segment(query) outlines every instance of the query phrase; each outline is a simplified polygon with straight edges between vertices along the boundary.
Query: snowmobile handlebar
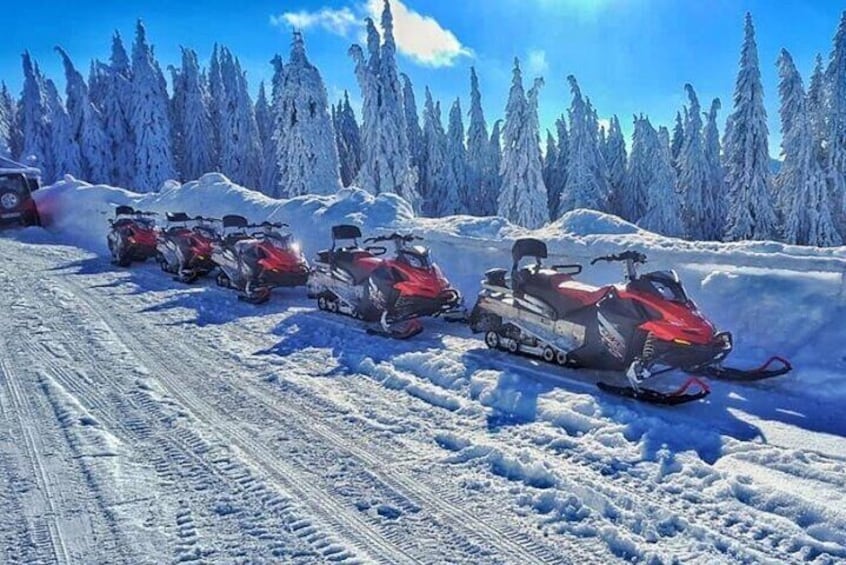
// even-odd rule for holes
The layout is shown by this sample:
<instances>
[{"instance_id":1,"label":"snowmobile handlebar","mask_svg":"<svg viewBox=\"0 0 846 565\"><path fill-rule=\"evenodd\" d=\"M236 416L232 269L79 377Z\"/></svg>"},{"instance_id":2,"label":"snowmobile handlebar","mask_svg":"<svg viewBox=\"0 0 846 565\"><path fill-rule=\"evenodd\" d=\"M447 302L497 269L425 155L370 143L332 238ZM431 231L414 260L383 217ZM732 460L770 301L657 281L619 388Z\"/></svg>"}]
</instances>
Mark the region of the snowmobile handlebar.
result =
<instances>
[{"instance_id":1,"label":"snowmobile handlebar","mask_svg":"<svg viewBox=\"0 0 846 565\"><path fill-rule=\"evenodd\" d=\"M364 243L374 243L386 241L392 241L406 243L413 241L423 240L423 238L412 234L404 235L395 232L387 236L381 236L371 237L364 240Z\"/></svg>"},{"instance_id":2,"label":"snowmobile handlebar","mask_svg":"<svg viewBox=\"0 0 846 565\"><path fill-rule=\"evenodd\" d=\"M613 262L631 261L634 263L646 263L647 259L646 255L640 252L631 250L618 254L598 257L593 259L590 264L594 265L600 261Z\"/></svg>"},{"instance_id":3,"label":"snowmobile handlebar","mask_svg":"<svg viewBox=\"0 0 846 565\"><path fill-rule=\"evenodd\" d=\"M280 229L284 227L289 227L288 223L273 223L266 221L259 224L248 224L245 228L271 228Z\"/></svg>"}]
</instances>

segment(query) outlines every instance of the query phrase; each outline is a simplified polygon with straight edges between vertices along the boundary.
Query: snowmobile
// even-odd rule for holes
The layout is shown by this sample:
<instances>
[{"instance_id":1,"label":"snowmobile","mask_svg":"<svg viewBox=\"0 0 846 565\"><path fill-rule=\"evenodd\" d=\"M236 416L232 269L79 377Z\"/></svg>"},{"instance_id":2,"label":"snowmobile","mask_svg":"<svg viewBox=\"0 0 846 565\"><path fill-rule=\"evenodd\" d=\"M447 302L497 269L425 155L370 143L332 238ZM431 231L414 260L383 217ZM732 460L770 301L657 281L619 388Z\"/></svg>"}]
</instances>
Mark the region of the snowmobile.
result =
<instances>
[{"instance_id":1,"label":"snowmobile","mask_svg":"<svg viewBox=\"0 0 846 565\"><path fill-rule=\"evenodd\" d=\"M134 261L142 262L158 255L157 242L159 231L153 219L157 214L153 212L138 211L129 206L118 206L115 210L115 217L109 220L111 228L107 236L107 241L111 256L112 263L121 267L127 267Z\"/></svg>"},{"instance_id":2,"label":"snowmobile","mask_svg":"<svg viewBox=\"0 0 846 565\"><path fill-rule=\"evenodd\" d=\"M541 261L548 257L546 244L536 239L520 239L512 247L512 270L492 269L487 272L469 322L474 333L484 333L487 347L541 358L545 361L568 367L623 372L628 382L627 387L601 382L597 385L607 392L658 404L676 405L697 400L708 395L711 389L699 376L734 379L754 380L781 375L791 371L789 361L774 357L760 368L749 371L722 367L722 362L733 349L733 339L731 333L717 331L687 295L675 271L638 272L638 266L646 263L646 255L632 250L593 259L592 265L600 261L626 263L625 284L595 287L574 280L583 270L579 264L544 266ZM675 370L685 371L690 377L675 391L664 392L643 386L646 381ZM523 258L534 258L534 264L520 267ZM769 368L777 361L782 367Z\"/></svg>"},{"instance_id":3,"label":"snowmobile","mask_svg":"<svg viewBox=\"0 0 846 565\"><path fill-rule=\"evenodd\" d=\"M309 298L316 298L321 310L351 316L369 323L368 332L398 339L407 339L421 332L422 328L418 318L425 316L441 316L449 320L465 319L460 293L452 287L437 265L433 263L428 248L412 243L423 239L417 236L395 233L363 240L365 244L392 242L395 247L395 256L387 259L381 257L389 251L383 245L370 245L362 249L357 241L362 237L360 229L352 225L339 225L332 228L333 247L318 253L308 284Z\"/></svg>"},{"instance_id":4,"label":"snowmobile","mask_svg":"<svg viewBox=\"0 0 846 565\"><path fill-rule=\"evenodd\" d=\"M211 259L220 268L216 279L219 286L240 290L239 299L255 304L265 303L269 298L274 287L292 287L305 285L309 276L309 266L299 247L290 234L283 234L278 231L288 224L265 222L261 224L249 224L244 217L236 215L223 216L222 224L225 235L221 240L215 242L212 247ZM249 233L245 230L260 228L261 231Z\"/></svg>"},{"instance_id":5,"label":"snowmobile","mask_svg":"<svg viewBox=\"0 0 846 565\"><path fill-rule=\"evenodd\" d=\"M169 226L159 234L157 249L159 253L159 260L162 270L175 275L174 279L186 283L191 283L201 276L209 274L216 266L211 257L213 243L220 238L214 224L220 220L198 216L191 218L182 212L165 214Z\"/></svg>"}]
</instances>

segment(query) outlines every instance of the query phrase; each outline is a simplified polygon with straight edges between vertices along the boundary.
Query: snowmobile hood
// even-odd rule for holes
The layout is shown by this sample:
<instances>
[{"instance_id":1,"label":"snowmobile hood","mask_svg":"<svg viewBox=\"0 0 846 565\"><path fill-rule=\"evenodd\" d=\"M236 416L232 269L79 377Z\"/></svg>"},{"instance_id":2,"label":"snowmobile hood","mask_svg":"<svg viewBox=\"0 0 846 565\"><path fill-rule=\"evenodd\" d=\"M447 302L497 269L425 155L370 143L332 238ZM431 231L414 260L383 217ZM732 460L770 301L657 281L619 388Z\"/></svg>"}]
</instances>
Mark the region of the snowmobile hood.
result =
<instances>
[{"instance_id":1,"label":"snowmobile hood","mask_svg":"<svg viewBox=\"0 0 846 565\"><path fill-rule=\"evenodd\" d=\"M681 344L687 343L703 345L713 342L716 332L715 327L698 309L692 301L683 304L679 302L660 299L654 295L635 292L623 291L620 295L636 300L646 307L655 319L642 325L643 329L652 332L657 338L667 341L674 341Z\"/></svg>"}]
</instances>

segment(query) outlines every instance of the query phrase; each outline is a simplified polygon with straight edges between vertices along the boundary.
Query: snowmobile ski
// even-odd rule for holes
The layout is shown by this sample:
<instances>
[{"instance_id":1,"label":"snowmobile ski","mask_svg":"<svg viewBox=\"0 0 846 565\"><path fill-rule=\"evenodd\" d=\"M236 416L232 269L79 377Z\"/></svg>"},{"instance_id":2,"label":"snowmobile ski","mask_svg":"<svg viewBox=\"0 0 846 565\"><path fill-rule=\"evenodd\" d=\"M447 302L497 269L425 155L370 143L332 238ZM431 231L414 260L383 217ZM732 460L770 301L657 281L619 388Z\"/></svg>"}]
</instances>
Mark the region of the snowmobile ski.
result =
<instances>
[{"instance_id":1,"label":"snowmobile ski","mask_svg":"<svg viewBox=\"0 0 846 565\"><path fill-rule=\"evenodd\" d=\"M621 386L600 382L596 385L603 391L619 396L658 405L676 406L700 400L710 394L710 388L707 383L696 377L691 377L680 387L676 391L664 392L646 388L635 388L631 386ZM692 393L689 389L696 389Z\"/></svg>"},{"instance_id":2,"label":"snowmobile ski","mask_svg":"<svg viewBox=\"0 0 846 565\"><path fill-rule=\"evenodd\" d=\"M768 379L784 375L792 371L792 364L785 358L778 356L773 356L760 366L756 368L747 370L729 367L717 366L707 366L695 372L699 375L725 381L740 382L754 382ZM778 366L772 367L777 364Z\"/></svg>"}]
</instances>

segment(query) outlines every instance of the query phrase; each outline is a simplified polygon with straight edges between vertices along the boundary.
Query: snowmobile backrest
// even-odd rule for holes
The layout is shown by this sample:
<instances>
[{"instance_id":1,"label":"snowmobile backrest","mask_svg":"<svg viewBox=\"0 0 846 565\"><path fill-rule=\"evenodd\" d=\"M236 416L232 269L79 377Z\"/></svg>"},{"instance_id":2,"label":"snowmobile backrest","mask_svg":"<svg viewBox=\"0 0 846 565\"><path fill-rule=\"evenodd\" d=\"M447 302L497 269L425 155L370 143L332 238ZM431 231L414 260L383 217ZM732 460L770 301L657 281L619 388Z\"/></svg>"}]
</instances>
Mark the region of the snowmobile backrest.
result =
<instances>
[{"instance_id":1,"label":"snowmobile backrest","mask_svg":"<svg viewBox=\"0 0 846 565\"><path fill-rule=\"evenodd\" d=\"M123 205L116 207L115 212L115 218L123 215L134 215L135 211L132 207Z\"/></svg>"},{"instance_id":2,"label":"snowmobile backrest","mask_svg":"<svg viewBox=\"0 0 846 565\"><path fill-rule=\"evenodd\" d=\"M166 214L166 220L169 222L187 222L191 220L191 219L186 213L182 212L170 213L170 212Z\"/></svg>"},{"instance_id":3,"label":"snowmobile backrest","mask_svg":"<svg viewBox=\"0 0 846 565\"><path fill-rule=\"evenodd\" d=\"M363 236L359 227L354 225L337 225L332 227L333 249L337 240L354 240L357 245L357 240Z\"/></svg>"},{"instance_id":4,"label":"snowmobile backrest","mask_svg":"<svg viewBox=\"0 0 846 565\"><path fill-rule=\"evenodd\" d=\"M545 243L537 239L529 238L516 240L512 248L513 263L515 268L524 257L531 257L536 258L540 263L540 259L544 259L548 257L547 247Z\"/></svg>"},{"instance_id":5,"label":"snowmobile backrest","mask_svg":"<svg viewBox=\"0 0 846 565\"><path fill-rule=\"evenodd\" d=\"M222 219L222 225L224 229L229 228L245 228L248 226L248 222L246 218L242 216L238 215L225 215Z\"/></svg>"}]
</instances>

